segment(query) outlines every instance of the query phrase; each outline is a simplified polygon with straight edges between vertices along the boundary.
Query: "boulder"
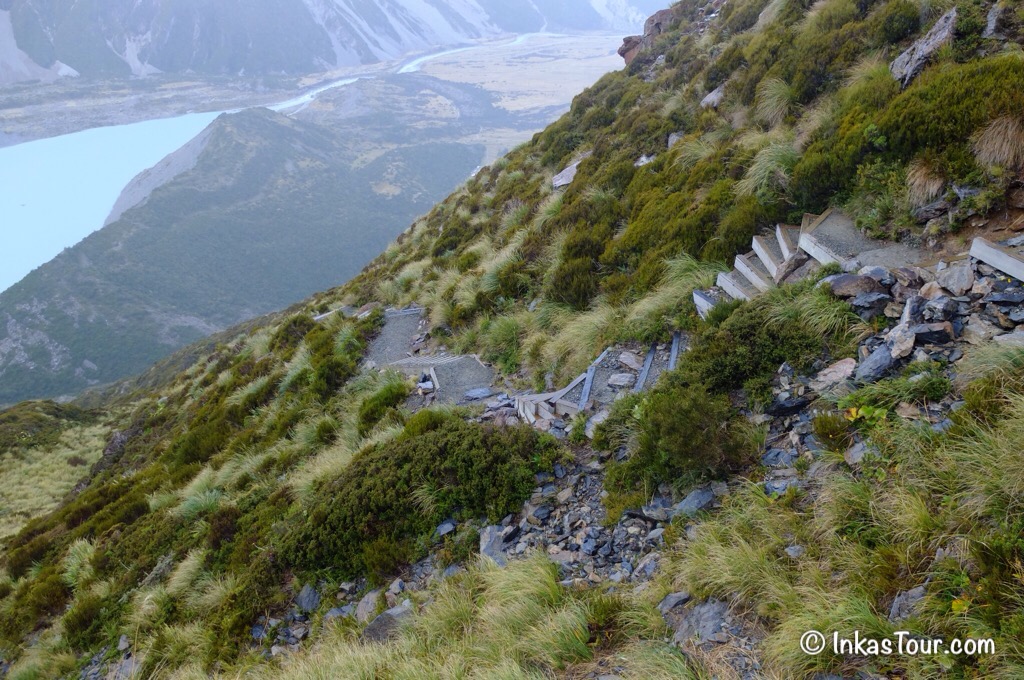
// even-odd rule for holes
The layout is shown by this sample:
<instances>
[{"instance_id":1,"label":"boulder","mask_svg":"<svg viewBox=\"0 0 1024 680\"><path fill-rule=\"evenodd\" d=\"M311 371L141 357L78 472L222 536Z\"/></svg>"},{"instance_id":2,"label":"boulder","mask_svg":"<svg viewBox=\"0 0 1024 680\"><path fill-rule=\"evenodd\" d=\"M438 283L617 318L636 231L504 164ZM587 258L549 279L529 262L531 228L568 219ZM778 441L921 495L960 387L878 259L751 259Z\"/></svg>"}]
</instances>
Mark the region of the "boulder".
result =
<instances>
[{"instance_id":1,"label":"boulder","mask_svg":"<svg viewBox=\"0 0 1024 680\"><path fill-rule=\"evenodd\" d=\"M920 296L927 300L933 300L943 296L948 296L948 292L944 290L942 286L936 282L930 282L923 285L920 291Z\"/></svg>"},{"instance_id":2,"label":"boulder","mask_svg":"<svg viewBox=\"0 0 1024 680\"><path fill-rule=\"evenodd\" d=\"M940 271L936 275L936 283L951 292L955 296L961 296L968 292L973 286L975 282L975 276L968 262L950 266Z\"/></svg>"},{"instance_id":3,"label":"boulder","mask_svg":"<svg viewBox=\"0 0 1024 680\"><path fill-rule=\"evenodd\" d=\"M552 178L552 185L554 189L559 189L570 185L573 181L578 172L578 170L581 160L568 166Z\"/></svg>"},{"instance_id":4,"label":"boulder","mask_svg":"<svg viewBox=\"0 0 1024 680\"><path fill-rule=\"evenodd\" d=\"M767 451L761 458L762 464L768 467L790 467L798 457L796 450L773 448Z\"/></svg>"},{"instance_id":5,"label":"boulder","mask_svg":"<svg viewBox=\"0 0 1024 680\"><path fill-rule=\"evenodd\" d=\"M995 336L993 339L994 342L1001 345L1019 347L1024 347L1024 331L1018 329L1013 332Z\"/></svg>"},{"instance_id":6,"label":"boulder","mask_svg":"<svg viewBox=\"0 0 1024 680\"><path fill-rule=\"evenodd\" d=\"M355 607L350 604L342 607L331 608L324 616L323 621L325 624L337 619L350 617L354 614Z\"/></svg>"},{"instance_id":7,"label":"boulder","mask_svg":"<svg viewBox=\"0 0 1024 680\"><path fill-rule=\"evenodd\" d=\"M890 71L895 79L905 88L922 70L936 52L952 40L955 34L957 19L957 9L954 7L940 18L926 35L912 45L890 64Z\"/></svg>"},{"instance_id":8,"label":"boulder","mask_svg":"<svg viewBox=\"0 0 1024 680\"><path fill-rule=\"evenodd\" d=\"M690 592L684 591L668 594L659 604L658 607L659 612L664 615L680 606L684 605L691 600Z\"/></svg>"},{"instance_id":9,"label":"boulder","mask_svg":"<svg viewBox=\"0 0 1024 680\"><path fill-rule=\"evenodd\" d=\"M501 566L506 566L506 558L502 551L502 547L504 542L502 533L505 527L497 525L491 525L484 528L480 533L480 554L488 557Z\"/></svg>"},{"instance_id":10,"label":"boulder","mask_svg":"<svg viewBox=\"0 0 1024 680\"><path fill-rule=\"evenodd\" d=\"M943 296L927 302L924 308L923 317L930 321L947 321L956 314L959 308L958 304L953 300L946 296Z\"/></svg>"},{"instance_id":11,"label":"boulder","mask_svg":"<svg viewBox=\"0 0 1024 680\"><path fill-rule=\"evenodd\" d=\"M318 592L308 584L304 585L295 601L296 608L303 612L308 613L316 610L319 606L321 598Z\"/></svg>"},{"instance_id":12,"label":"boulder","mask_svg":"<svg viewBox=\"0 0 1024 680\"><path fill-rule=\"evenodd\" d=\"M489 398L495 394L494 390L488 387L483 387L481 388L477 388L467 391L464 395L464 400L469 401L477 401Z\"/></svg>"},{"instance_id":13,"label":"boulder","mask_svg":"<svg viewBox=\"0 0 1024 680\"><path fill-rule=\"evenodd\" d=\"M862 294L869 293L875 293L888 294L888 290L876 280L868 276L864 276L855 274L844 274L833 277L829 277L830 280L829 285L833 294L839 297L848 298L854 298Z\"/></svg>"},{"instance_id":14,"label":"boulder","mask_svg":"<svg viewBox=\"0 0 1024 680\"><path fill-rule=\"evenodd\" d=\"M774 417L783 417L795 414L802 410L810 403L810 398L803 396L798 396L782 399L776 398L773 402L767 409L767 414Z\"/></svg>"},{"instance_id":15,"label":"boulder","mask_svg":"<svg viewBox=\"0 0 1024 680\"><path fill-rule=\"evenodd\" d=\"M968 343L974 345L983 345L989 342L995 337L1002 334L1004 332L994 325L986 321L976 314L972 314L968 319L968 322L963 331L962 336L963 340Z\"/></svg>"},{"instance_id":16,"label":"boulder","mask_svg":"<svg viewBox=\"0 0 1024 680\"><path fill-rule=\"evenodd\" d=\"M858 270L857 275L868 276L883 285L890 286L895 282L895 277L889 270L884 267L875 265L876 266L865 266Z\"/></svg>"},{"instance_id":17,"label":"boulder","mask_svg":"<svg viewBox=\"0 0 1024 680\"><path fill-rule=\"evenodd\" d=\"M359 623L367 623L373 618L376 612L381 594L381 590L374 590L369 592L361 599L356 608L356 618Z\"/></svg>"},{"instance_id":18,"label":"boulder","mask_svg":"<svg viewBox=\"0 0 1024 680\"><path fill-rule=\"evenodd\" d=\"M657 12L646 20L644 28L644 34L640 36L629 36L624 38L622 46L618 49L618 53L624 60L627 66L631 64L642 50L650 48L654 44L654 40L664 32L675 18L675 11L671 9L665 9Z\"/></svg>"},{"instance_id":19,"label":"boulder","mask_svg":"<svg viewBox=\"0 0 1024 680\"><path fill-rule=\"evenodd\" d=\"M912 353L916 340L916 334L913 328L907 324L901 323L895 327L890 331L886 340L886 346L893 359L900 359L908 356Z\"/></svg>"},{"instance_id":20,"label":"boulder","mask_svg":"<svg viewBox=\"0 0 1024 680\"><path fill-rule=\"evenodd\" d=\"M619 363L635 371L640 371L643 367L644 359L633 353L634 352L625 351L618 356Z\"/></svg>"},{"instance_id":21,"label":"boulder","mask_svg":"<svg viewBox=\"0 0 1024 680\"><path fill-rule=\"evenodd\" d=\"M920 270L915 267L901 267L894 270L893 273L898 283L907 288L918 288L924 284L924 280Z\"/></svg>"},{"instance_id":22,"label":"boulder","mask_svg":"<svg viewBox=\"0 0 1024 680\"><path fill-rule=\"evenodd\" d=\"M911 329L916 337L917 341L923 344L944 344L952 341L955 337L954 329L949 322L941 322L937 323L921 324L915 326Z\"/></svg>"},{"instance_id":23,"label":"boulder","mask_svg":"<svg viewBox=\"0 0 1024 680\"><path fill-rule=\"evenodd\" d=\"M726 84L722 83L700 101L700 107L707 109L717 109L724 98Z\"/></svg>"},{"instance_id":24,"label":"boulder","mask_svg":"<svg viewBox=\"0 0 1024 680\"><path fill-rule=\"evenodd\" d=\"M722 643L728 641L728 636L723 632L728 606L726 602L721 600L709 599L694 606L681 614L672 626L674 630L673 641L680 646L699 645L710 642Z\"/></svg>"},{"instance_id":25,"label":"boulder","mask_svg":"<svg viewBox=\"0 0 1024 680\"><path fill-rule=\"evenodd\" d=\"M364 630L362 634L363 641L382 643L397 637L403 621L412 615L412 607L405 603L387 610L375 618Z\"/></svg>"},{"instance_id":26,"label":"boulder","mask_svg":"<svg viewBox=\"0 0 1024 680\"><path fill-rule=\"evenodd\" d=\"M923 206L918 207L912 210L912 215L916 221L922 224L934 219L941 217L947 213L951 207L948 201L943 198Z\"/></svg>"},{"instance_id":27,"label":"boulder","mask_svg":"<svg viewBox=\"0 0 1024 680\"><path fill-rule=\"evenodd\" d=\"M867 358L859 364L855 373L857 381L864 383L871 383L876 382L883 377L892 367L895 362L895 360L887 346L883 344L874 350Z\"/></svg>"}]
</instances>

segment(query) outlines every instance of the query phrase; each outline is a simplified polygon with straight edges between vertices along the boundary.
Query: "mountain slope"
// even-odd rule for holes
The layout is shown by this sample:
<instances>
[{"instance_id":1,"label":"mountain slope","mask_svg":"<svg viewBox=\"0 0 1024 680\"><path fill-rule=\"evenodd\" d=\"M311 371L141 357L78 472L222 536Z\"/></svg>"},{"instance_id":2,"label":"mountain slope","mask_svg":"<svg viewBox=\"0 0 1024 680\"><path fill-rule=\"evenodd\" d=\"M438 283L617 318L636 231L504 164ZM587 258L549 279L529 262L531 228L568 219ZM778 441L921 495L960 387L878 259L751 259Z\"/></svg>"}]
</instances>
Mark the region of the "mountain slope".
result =
<instances>
[{"instance_id":1,"label":"mountain slope","mask_svg":"<svg viewBox=\"0 0 1024 680\"><path fill-rule=\"evenodd\" d=\"M300 74L397 58L404 54L512 32L628 30L641 24L649 0L635 4L622 0L565 0L551 4L524 0L478 0L398 2L394 0L140 0L5 0L0 3L0 35L9 17L15 43L0 53L0 84L61 73L94 76L144 75L155 72L248 75L275 73Z\"/></svg>"},{"instance_id":2,"label":"mountain slope","mask_svg":"<svg viewBox=\"0 0 1024 680\"><path fill-rule=\"evenodd\" d=\"M610 74L579 96L563 119L473 178L414 225L353 282L227 335L184 370L152 377L104 408L121 431L81 489L5 542L0 587L0 654L19 674L50 677L134 670L159 677L339 677L356 669L367 677L586 677L604 673L630 679L755 676L809 679L838 674L880 677L1021 677L1024 606L1021 561L1024 353L1019 341L977 349L952 338L959 320L914 326L922 358L900 357L888 378L869 384L837 384L835 359L852 368L883 349L899 317L1020 316L1024 291L992 269L956 264L926 285L925 270L902 269L819 281L829 270L698 318L689 293L763 229L829 205L843 209L871 234L929 244L1019 210L1024 161L1022 16L997 20L998 37L983 37L989 5L975 7L904 89L888 67L942 17L909 2L771 3L683 5L623 72ZM502 371L499 389L518 392L579 373L610 344L647 346L687 332L689 349L647 394L621 391L590 447L576 419L572 455L508 417L501 397L485 410L426 406L406 377L359 366L386 316L378 310L313 318L326 307L413 303L427 307L430 339L414 324L417 350L475 352ZM939 656L800 650L801 634L809 630L851 638L994 639L996 653ZM864 323L847 301L866 287L873 302L907 299ZM459 570L477 550L513 563ZM639 367L644 361L617 348L606 359ZM555 189L552 178L578 161L572 181ZM955 283L969 293L958 302L940 288ZM835 391L813 385L830 372Z\"/></svg>"}]
</instances>

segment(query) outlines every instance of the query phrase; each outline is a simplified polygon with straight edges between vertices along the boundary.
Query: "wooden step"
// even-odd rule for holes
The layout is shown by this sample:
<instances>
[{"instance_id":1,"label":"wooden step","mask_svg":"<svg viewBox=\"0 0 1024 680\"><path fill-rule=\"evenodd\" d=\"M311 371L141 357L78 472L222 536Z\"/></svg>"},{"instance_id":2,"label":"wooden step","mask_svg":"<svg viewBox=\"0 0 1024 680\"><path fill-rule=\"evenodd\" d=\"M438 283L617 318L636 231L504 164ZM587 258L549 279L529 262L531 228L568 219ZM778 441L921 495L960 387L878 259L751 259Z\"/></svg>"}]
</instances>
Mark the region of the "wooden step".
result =
<instances>
[{"instance_id":1,"label":"wooden step","mask_svg":"<svg viewBox=\"0 0 1024 680\"><path fill-rule=\"evenodd\" d=\"M1009 249L993 243L982 237L978 237L973 240L969 255L987 264L1020 281L1024 281L1024 259L1017 253Z\"/></svg>"},{"instance_id":2,"label":"wooden step","mask_svg":"<svg viewBox=\"0 0 1024 680\"><path fill-rule=\"evenodd\" d=\"M727 273L723 272L718 275L717 284L726 294L735 299L750 301L758 295L757 290L750 286L746 279L735 270Z\"/></svg>"},{"instance_id":3,"label":"wooden step","mask_svg":"<svg viewBox=\"0 0 1024 680\"><path fill-rule=\"evenodd\" d=\"M765 268L754 252L737 256L735 260L735 269L743 276L747 279L754 288L761 292L766 292L775 286L772 276Z\"/></svg>"},{"instance_id":4,"label":"wooden step","mask_svg":"<svg viewBox=\"0 0 1024 680\"><path fill-rule=\"evenodd\" d=\"M762 264L772 277L775 277L785 258L783 256L778 243L774 237L765 238L760 236L754 236L752 242L753 251L760 260Z\"/></svg>"},{"instance_id":5,"label":"wooden step","mask_svg":"<svg viewBox=\"0 0 1024 680\"><path fill-rule=\"evenodd\" d=\"M783 255L783 260L788 260L795 256L799 248L800 228L779 224L776 227L776 239Z\"/></svg>"},{"instance_id":6,"label":"wooden step","mask_svg":"<svg viewBox=\"0 0 1024 680\"><path fill-rule=\"evenodd\" d=\"M717 287L707 290L693 290L693 299L698 312L702 319L706 319L711 310L721 302L733 299L723 290Z\"/></svg>"}]
</instances>

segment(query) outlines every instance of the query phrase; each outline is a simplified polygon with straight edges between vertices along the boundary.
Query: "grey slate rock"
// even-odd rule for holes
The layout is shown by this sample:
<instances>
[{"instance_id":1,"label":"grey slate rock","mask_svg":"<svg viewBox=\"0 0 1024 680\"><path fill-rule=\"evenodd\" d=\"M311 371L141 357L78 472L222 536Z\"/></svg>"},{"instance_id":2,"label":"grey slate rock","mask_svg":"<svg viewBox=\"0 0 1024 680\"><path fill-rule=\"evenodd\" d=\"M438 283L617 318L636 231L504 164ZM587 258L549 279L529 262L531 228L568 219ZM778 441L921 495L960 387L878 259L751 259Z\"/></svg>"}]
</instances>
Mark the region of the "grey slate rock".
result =
<instances>
[{"instance_id":1,"label":"grey slate rock","mask_svg":"<svg viewBox=\"0 0 1024 680\"><path fill-rule=\"evenodd\" d=\"M447 535L455 531L457 524L451 520L447 520L437 527L435 534L438 538L442 538Z\"/></svg>"},{"instance_id":2,"label":"grey slate rock","mask_svg":"<svg viewBox=\"0 0 1024 680\"><path fill-rule=\"evenodd\" d=\"M926 593L924 586L918 586L908 591L902 591L896 597L891 607L889 617L889 621L893 623L898 623L908 618L913 615L919 602L924 598Z\"/></svg>"},{"instance_id":3,"label":"grey slate rock","mask_svg":"<svg viewBox=\"0 0 1024 680\"><path fill-rule=\"evenodd\" d=\"M895 362L887 346L883 345L875 349L868 358L860 363L857 368L855 376L858 381L864 383L871 383L876 382L886 375Z\"/></svg>"},{"instance_id":4,"label":"grey slate rock","mask_svg":"<svg viewBox=\"0 0 1024 680\"><path fill-rule=\"evenodd\" d=\"M675 632L672 640L682 646L690 643L701 644L707 642L725 642L727 638L722 631L728 606L725 601L710 599L695 606L684 613L674 628Z\"/></svg>"},{"instance_id":5,"label":"grey slate rock","mask_svg":"<svg viewBox=\"0 0 1024 680\"><path fill-rule=\"evenodd\" d=\"M333 608L326 613L323 620L325 624L336 619L350 617L354 615L355 607L350 604L342 607Z\"/></svg>"},{"instance_id":6,"label":"grey slate rock","mask_svg":"<svg viewBox=\"0 0 1024 680\"><path fill-rule=\"evenodd\" d=\"M490 387L484 387L467 391L464 395L464 400L469 401L476 401L491 398L495 393Z\"/></svg>"},{"instance_id":7,"label":"grey slate rock","mask_svg":"<svg viewBox=\"0 0 1024 680\"><path fill-rule=\"evenodd\" d=\"M480 554L489 557L501 566L505 566L507 563L505 556L501 550L504 543L502 536L504 527L493 525L484 528L480 533Z\"/></svg>"},{"instance_id":8,"label":"grey slate rock","mask_svg":"<svg viewBox=\"0 0 1024 680\"><path fill-rule=\"evenodd\" d=\"M673 506L671 514L674 516L684 514L691 517L711 506L715 500L715 496L710 487L701 487L692 491L679 503Z\"/></svg>"},{"instance_id":9,"label":"grey slate rock","mask_svg":"<svg viewBox=\"0 0 1024 680\"><path fill-rule=\"evenodd\" d=\"M975 276L969 264L964 263L950 266L943 270L938 272L936 276L936 281L939 285L953 293L956 297L963 295L971 289L975 282Z\"/></svg>"},{"instance_id":10,"label":"grey slate rock","mask_svg":"<svg viewBox=\"0 0 1024 680\"><path fill-rule=\"evenodd\" d=\"M691 599L690 593L686 591L679 591L681 592L672 593L666 596L657 607L659 611L664 615L675 608L688 603Z\"/></svg>"},{"instance_id":11,"label":"grey slate rock","mask_svg":"<svg viewBox=\"0 0 1024 680\"><path fill-rule=\"evenodd\" d=\"M766 414L777 417L782 417L796 414L806 407L810 402L809 397L792 397L782 400L777 399L767 409Z\"/></svg>"},{"instance_id":12,"label":"grey slate rock","mask_svg":"<svg viewBox=\"0 0 1024 680\"><path fill-rule=\"evenodd\" d=\"M936 52L954 38L957 20L957 11L955 7L939 19L924 37L913 44L890 64L890 71L895 79L905 88L922 70Z\"/></svg>"},{"instance_id":13,"label":"grey slate rock","mask_svg":"<svg viewBox=\"0 0 1024 680\"><path fill-rule=\"evenodd\" d=\"M789 467L796 459L798 455L796 451L774 448L764 454L761 460L764 465L770 467Z\"/></svg>"},{"instance_id":14,"label":"grey slate rock","mask_svg":"<svg viewBox=\"0 0 1024 680\"><path fill-rule=\"evenodd\" d=\"M775 495L783 496L790 487L798 488L799 484L798 480L791 478L782 478L784 479L769 480L764 483L764 488L766 495L770 496Z\"/></svg>"},{"instance_id":15,"label":"grey slate rock","mask_svg":"<svg viewBox=\"0 0 1024 680\"><path fill-rule=\"evenodd\" d=\"M316 610L320 604L321 598L318 592L308 584L304 585L295 601L296 607L303 612L311 612Z\"/></svg>"},{"instance_id":16,"label":"grey slate rock","mask_svg":"<svg viewBox=\"0 0 1024 680\"><path fill-rule=\"evenodd\" d=\"M411 606L404 604L385 611L374 619L363 631L362 637L365 641L382 643L394 638L399 634L403 621L413 615Z\"/></svg>"}]
</instances>

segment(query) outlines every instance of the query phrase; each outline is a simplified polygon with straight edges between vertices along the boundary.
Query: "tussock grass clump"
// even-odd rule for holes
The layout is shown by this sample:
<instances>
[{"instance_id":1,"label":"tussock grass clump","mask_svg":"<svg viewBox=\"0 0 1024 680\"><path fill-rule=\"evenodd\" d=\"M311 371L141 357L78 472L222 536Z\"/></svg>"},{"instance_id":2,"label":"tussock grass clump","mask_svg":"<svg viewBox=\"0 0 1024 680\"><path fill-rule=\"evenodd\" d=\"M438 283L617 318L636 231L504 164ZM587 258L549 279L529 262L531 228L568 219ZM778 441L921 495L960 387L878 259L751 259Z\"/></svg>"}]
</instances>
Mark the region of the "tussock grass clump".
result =
<instances>
[{"instance_id":1,"label":"tussock grass clump","mask_svg":"<svg viewBox=\"0 0 1024 680\"><path fill-rule=\"evenodd\" d=\"M1009 170L1024 170L1024 119L1019 115L1007 115L994 119L978 132L972 140L972 144L978 163L984 166L1000 166Z\"/></svg>"},{"instance_id":2,"label":"tussock grass clump","mask_svg":"<svg viewBox=\"0 0 1024 680\"><path fill-rule=\"evenodd\" d=\"M396 640L384 645L365 645L347 638L343 630L335 630L315 649L288 659L282 671L298 680L327 677L372 678L388 677L403 678L459 677L529 680L539 680L573 668L585 668L602 642L621 629L624 644L615 654L618 675L629 680L688 680L696 677L681 653L662 642L638 641L631 634L664 635L663 629L630 628L629 621L647 618L645 606L619 599L597 609L589 595L561 587L556 566L542 556L500 568L484 558L461 576L441 582L433 589L431 601L407 623ZM254 677L271 677L277 670L257 669Z\"/></svg>"},{"instance_id":3,"label":"tussock grass clump","mask_svg":"<svg viewBox=\"0 0 1024 680\"><path fill-rule=\"evenodd\" d=\"M795 93L788 83L779 78L769 78L764 80L758 85L755 110L755 115L762 120L770 127L775 127L781 124L789 115L796 98Z\"/></svg>"},{"instance_id":4,"label":"tussock grass clump","mask_svg":"<svg viewBox=\"0 0 1024 680\"><path fill-rule=\"evenodd\" d=\"M95 545L89 539L81 538L72 543L64 559L62 578L69 587L77 591L90 582L94 574L94 569L92 563L96 550Z\"/></svg>"},{"instance_id":5,"label":"tussock grass clump","mask_svg":"<svg viewBox=\"0 0 1024 680\"><path fill-rule=\"evenodd\" d=\"M946 179L930 160L926 157L920 157L910 162L907 172L908 201L914 206L923 206L935 200L941 196L946 186Z\"/></svg>"},{"instance_id":6,"label":"tussock grass clump","mask_svg":"<svg viewBox=\"0 0 1024 680\"><path fill-rule=\"evenodd\" d=\"M791 139L785 139L771 143L759 150L747 169L745 175L735 186L738 195L764 197L767 203L769 196L784 192L788 188L792 171L801 156Z\"/></svg>"}]
</instances>

